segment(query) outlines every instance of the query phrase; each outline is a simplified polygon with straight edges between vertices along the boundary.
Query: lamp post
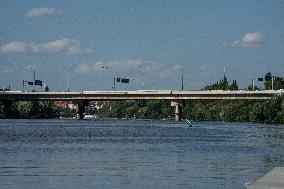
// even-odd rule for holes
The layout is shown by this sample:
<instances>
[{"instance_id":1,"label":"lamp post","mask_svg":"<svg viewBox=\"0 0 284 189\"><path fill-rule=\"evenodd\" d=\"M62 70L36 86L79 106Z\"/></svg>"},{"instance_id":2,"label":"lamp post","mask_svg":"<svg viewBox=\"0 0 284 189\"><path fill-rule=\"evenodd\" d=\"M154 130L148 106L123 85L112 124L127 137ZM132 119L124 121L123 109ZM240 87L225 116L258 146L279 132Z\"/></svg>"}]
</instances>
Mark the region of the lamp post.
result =
<instances>
[{"instance_id":1,"label":"lamp post","mask_svg":"<svg viewBox=\"0 0 284 189\"><path fill-rule=\"evenodd\" d=\"M183 68L181 65L180 68L178 70L180 69L180 73L179 71L181 78L181 90L185 89L184 88L184 79L183 72Z\"/></svg>"},{"instance_id":2,"label":"lamp post","mask_svg":"<svg viewBox=\"0 0 284 189\"><path fill-rule=\"evenodd\" d=\"M115 79L117 78L113 78L113 90L115 91L116 90L115 85L115 81L116 83Z\"/></svg>"},{"instance_id":3,"label":"lamp post","mask_svg":"<svg viewBox=\"0 0 284 189\"><path fill-rule=\"evenodd\" d=\"M272 86L272 90L275 90L273 89L274 87L274 78L273 75L271 79L273 80L271 80L272 82L271 81Z\"/></svg>"},{"instance_id":4,"label":"lamp post","mask_svg":"<svg viewBox=\"0 0 284 189\"><path fill-rule=\"evenodd\" d=\"M184 88L184 84L183 71L183 66L181 69L181 90L185 89Z\"/></svg>"},{"instance_id":5,"label":"lamp post","mask_svg":"<svg viewBox=\"0 0 284 189\"><path fill-rule=\"evenodd\" d=\"M35 86L36 74L36 70L32 67L29 69L33 71L33 90L35 93Z\"/></svg>"},{"instance_id":6,"label":"lamp post","mask_svg":"<svg viewBox=\"0 0 284 189\"><path fill-rule=\"evenodd\" d=\"M139 67L140 69L141 83L141 88L142 90L144 86L143 75L142 64L140 63Z\"/></svg>"},{"instance_id":7,"label":"lamp post","mask_svg":"<svg viewBox=\"0 0 284 189\"><path fill-rule=\"evenodd\" d=\"M67 90L69 93L70 89L70 80L72 68L71 66L68 70L67 75L67 88L68 86Z\"/></svg>"},{"instance_id":8,"label":"lamp post","mask_svg":"<svg viewBox=\"0 0 284 189\"><path fill-rule=\"evenodd\" d=\"M104 70L109 70L111 68L108 66L102 66L101 68ZM115 78L114 78L113 82L114 80L113 85L112 89L115 90Z\"/></svg>"},{"instance_id":9,"label":"lamp post","mask_svg":"<svg viewBox=\"0 0 284 189\"><path fill-rule=\"evenodd\" d=\"M252 88L253 92L255 89L255 85L254 78L252 78Z\"/></svg>"}]
</instances>

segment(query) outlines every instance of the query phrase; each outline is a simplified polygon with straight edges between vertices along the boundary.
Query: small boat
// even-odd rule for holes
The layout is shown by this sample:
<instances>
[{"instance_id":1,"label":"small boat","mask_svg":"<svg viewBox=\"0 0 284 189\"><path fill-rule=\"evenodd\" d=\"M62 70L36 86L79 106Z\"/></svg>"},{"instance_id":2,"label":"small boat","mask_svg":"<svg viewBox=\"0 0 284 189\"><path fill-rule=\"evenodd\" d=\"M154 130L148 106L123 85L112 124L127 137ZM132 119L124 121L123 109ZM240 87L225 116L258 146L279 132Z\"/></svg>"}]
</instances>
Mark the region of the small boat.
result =
<instances>
[{"instance_id":1,"label":"small boat","mask_svg":"<svg viewBox=\"0 0 284 189\"><path fill-rule=\"evenodd\" d=\"M187 119L186 120L189 125L189 127L192 127L193 126L191 122Z\"/></svg>"},{"instance_id":2,"label":"small boat","mask_svg":"<svg viewBox=\"0 0 284 189\"><path fill-rule=\"evenodd\" d=\"M97 119L99 117L96 115L85 115L84 118L87 119Z\"/></svg>"}]
</instances>

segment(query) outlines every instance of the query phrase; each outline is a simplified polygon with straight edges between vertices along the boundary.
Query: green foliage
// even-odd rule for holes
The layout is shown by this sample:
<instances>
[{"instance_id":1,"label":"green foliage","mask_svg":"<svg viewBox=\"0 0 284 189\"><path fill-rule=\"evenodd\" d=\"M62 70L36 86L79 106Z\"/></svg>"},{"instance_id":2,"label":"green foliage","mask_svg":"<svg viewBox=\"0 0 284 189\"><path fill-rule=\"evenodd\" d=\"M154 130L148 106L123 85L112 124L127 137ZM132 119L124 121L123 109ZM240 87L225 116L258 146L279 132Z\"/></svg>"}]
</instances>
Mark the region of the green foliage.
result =
<instances>
[{"instance_id":1,"label":"green foliage","mask_svg":"<svg viewBox=\"0 0 284 189\"><path fill-rule=\"evenodd\" d=\"M49 87L47 86L45 86L44 89L45 92L49 92Z\"/></svg>"},{"instance_id":2,"label":"green foliage","mask_svg":"<svg viewBox=\"0 0 284 189\"><path fill-rule=\"evenodd\" d=\"M211 120L233 122L249 122L247 121L256 122L280 123L284 123L284 97L279 96L272 99L263 101L241 100L236 101L232 100L204 101L186 101L183 107L183 117L188 119L197 120ZM134 101L114 102L110 103L111 109L99 112L100 116L104 117L121 118L153 119L158 119L173 118L174 114L174 108L170 106L170 101L162 101L150 100L148 101Z\"/></svg>"},{"instance_id":3,"label":"green foliage","mask_svg":"<svg viewBox=\"0 0 284 189\"><path fill-rule=\"evenodd\" d=\"M76 117L76 111L75 109L65 108L57 108L57 110L59 113L59 117L71 118ZM86 114L90 114L88 113L86 112Z\"/></svg>"},{"instance_id":4,"label":"green foliage","mask_svg":"<svg viewBox=\"0 0 284 189\"><path fill-rule=\"evenodd\" d=\"M192 103L191 105L192 109L191 113L187 114L185 111L185 114L186 118L197 120L208 120L229 121L246 121L248 120L248 116L246 116L247 112L247 110L244 105L244 104L248 102L225 101L219 100L221 101L197 101Z\"/></svg>"},{"instance_id":5,"label":"green foliage","mask_svg":"<svg viewBox=\"0 0 284 189\"><path fill-rule=\"evenodd\" d=\"M259 102L255 103L250 113L249 117L249 121L256 122L262 122L281 123L282 117L282 112L284 112L284 110L282 106L283 101L283 97L279 97L279 96L269 100L268 100L264 102Z\"/></svg>"},{"instance_id":6,"label":"green foliage","mask_svg":"<svg viewBox=\"0 0 284 189\"><path fill-rule=\"evenodd\" d=\"M216 83L209 85L206 86L206 88L205 86L203 90L238 90L238 86L236 80L233 80L232 84L230 86L227 79L225 75L224 74L224 78L218 82L218 80Z\"/></svg>"},{"instance_id":7,"label":"green foliage","mask_svg":"<svg viewBox=\"0 0 284 189\"><path fill-rule=\"evenodd\" d=\"M147 119L162 119L167 118L173 116L173 110L171 106L169 101L151 100L146 101L144 100L140 100L136 101L125 101L111 102L110 107L108 110L103 110L98 113L102 117L123 118L128 118Z\"/></svg>"},{"instance_id":8,"label":"green foliage","mask_svg":"<svg viewBox=\"0 0 284 189\"><path fill-rule=\"evenodd\" d=\"M20 102L13 103L12 106L12 111L14 112L15 116L15 117L24 118L28 118L30 114L30 110L32 109L32 103L27 101L18 101Z\"/></svg>"},{"instance_id":9,"label":"green foliage","mask_svg":"<svg viewBox=\"0 0 284 189\"><path fill-rule=\"evenodd\" d=\"M195 101L191 103L186 104L184 108L184 117L189 119L198 120L211 120L233 122L245 122L249 121L254 122L280 123L284 123L284 97L279 96L270 100L260 101L243 100L233 101L227 101L223 100L215 101Z\"/></svg>"},{"instance_id":10,"label":"green foliage","mask_svg":"<svg viewBox=\"0 0 284 189\"><path fill-rule=\"evenodd\" d=\"M272 76L274 77L272 77L273 79L273 89L275 90L284 89L284 81L283 77ZM268 90L272 89L272 79L268 81L265 81L264 85L266 90Z\"/></svg>"},{"instance_id":11,"label":"green foliage","mask_svg":"<svg viewBox=\"0 0 284 189\"><path fill-rule=\"evenodd\" d=\"M4 111L3 113L4 106L2 102L0 102L0 119L4 118Z\"/></svg>"},{"instance_id":12,"label":"green foliage","mask_svg":"<svg viewBox=\"0 0 284 189\"><path fill-rule=\"evenodd\" d=\"M261 89L259 87L255 85L253 86L254 85L249 85L247 88L247 90L251 91L255 90L254 91Z\"/></svg>"},{"instance_id":13,"label":"green foliage","mask_svg":"<svg viewBox=\"0 0 284 189\"><path fill-rule=\"evenodd\" d=\"M28 102L30 101L21 101L13 102L9 101L7 102L1 103L1 109L0 118L38 118L55 118L59 116L59 111L56 110L54 105L53 102L43 101L37 102L39 101Z\"/></svg>"},{"instance_id":14,"label":"green foliage","mask_svg":"<svg viewBox=\"0 0 284 189\"><path fill-rule=\"evenodd\" d=\"M278 113L276 118L276 122L279 123L284 124L284 109L283 109L279 112Z\"/></svg>"},{"instance_id":15,"label":"green foliage","mask_svg":"<svg viewBox=\"0 0 284 189\"><path fill-rule=\"evenodd\" d=\"M229 86L229 90L238 90L238 86L236 80L233 80L232 84Z\"/></svg>"}]
</instances>

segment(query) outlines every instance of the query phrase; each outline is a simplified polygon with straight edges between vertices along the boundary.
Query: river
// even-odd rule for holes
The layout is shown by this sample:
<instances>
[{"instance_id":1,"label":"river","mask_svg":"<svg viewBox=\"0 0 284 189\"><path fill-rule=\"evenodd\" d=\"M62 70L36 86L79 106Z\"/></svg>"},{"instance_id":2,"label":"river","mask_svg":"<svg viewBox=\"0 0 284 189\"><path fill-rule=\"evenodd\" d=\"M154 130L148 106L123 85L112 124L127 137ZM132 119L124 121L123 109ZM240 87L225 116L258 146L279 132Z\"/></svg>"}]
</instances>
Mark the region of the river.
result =
<instances>
[{"instance_id":1,"label":"river","mask_svg":"<svg viewBox=\"0 0 284 189\"><path fill-rule=\"evenodd\" d=\"M61 119L57 120L0 120L0 189L38 189L53 188L68 189L91 188L181 188L204 189L235 189L244 188L246 182L250 182L263 175L276 166L284 166L284 125L276 125L245 123L201 122L193 122L193 127L189 127L186 122L133 120L74 120Z\"/></svg>"}]
</instances>

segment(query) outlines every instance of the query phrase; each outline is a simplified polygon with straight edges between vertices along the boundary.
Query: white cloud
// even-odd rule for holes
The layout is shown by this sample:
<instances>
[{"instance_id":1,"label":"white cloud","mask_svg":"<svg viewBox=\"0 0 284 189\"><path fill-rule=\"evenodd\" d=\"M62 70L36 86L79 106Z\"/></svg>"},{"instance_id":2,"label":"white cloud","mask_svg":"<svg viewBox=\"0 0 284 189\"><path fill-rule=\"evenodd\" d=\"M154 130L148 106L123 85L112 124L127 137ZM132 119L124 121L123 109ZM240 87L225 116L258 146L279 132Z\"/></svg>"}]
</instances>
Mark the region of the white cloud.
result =
<instances>
[{"instance_id":1,"label":"white cloud","mask_svg":"<svg viewBox=\"0 0 284 189\"><path fill-rule=\"evenodd\" d=\"M238 47L249 48L258 47L262 46L264 39L264 34L260 32L248 32L250 33L246 33L241 39L238 39L230 43L225 43L225 46L230 47Z\"/></svg>"},{"instance_id":2,"label":"white cloud","mask_svg":"<svg viewBox=\"0 0 284 189\"><path fill-rule=\"evenodd\" d=\"M184 67L180 64L178 64L174 66L174 69L179 71Z\"/></svg>"},{"instance_id":3,"label":"white cloud","mask_svg":"<svg viewBox=\"0 0 284 189\"><path fill-rule=\"evenodd\" d=\"M89 64L83 63L79 65L76 69L77 72L87 73L88 72L99 72L103 70L102 66L103 67L108 67L108 69L114 72L133 72L131 73L138 72L157 73L165 69L163 64L151 61L144 61L140 59L130 59L126 60L120 60L102 61L98 61L94 63Z\"/></svg>"},{"instance_id":4,"label":"white cloud","mask_svg":"<svg viewBox=\"0 0 284 189\"><path fill-rule=\"evenodd\" d=\"M5 44L0 47L0 52L5 53L17 53L29 51L36 53L63 53L71 55L78 54L89 54L94 52L94 49L90 48L82 48L79 40L71 38L65 38L61 39L44 43L28 43L17 41L13 41L9 43Z\"/></svg>"},{"instance_id":5,"label":"white cloud","mask_svg":"<svg viewBox=\"0 0 284 189\"><path fill-rule=\"evenodd\" d=\"M173 65L172 67L164 67L161 71L157 73L160 76L158 77L164 78L165 78L165 79L170 77L173 78L171 77L176 77L177 75L181 75L181 70L182 72L183 66L180 64L175 64L177 65Z\"/></svg>"},{"instance_id":6,"label":"white cloud","mask_svg":"<svg viewBox=\"0 0 284 189\"><path fill-rule=\"evenodd\" d=\"M64 38L62 39L61 39L45 43L41 43L35 44L37 43L32 43L28 46L30 46L32 51L35 52L51 53L52 52L63 52L69 54L87 54L92 53L95 51L93 49L89 48L82 48L79 40L70 38Z\"/></svg>"},{"instance_id":7,"label":"white cloud","mask_svg":"<svg viewBox=\"0 0 284 189\"><path fill-rule=\"evenodd\" d=\"M89 64L88 64L82 63L84 64L80 64L76 69L77 72L84 73L88 73L91 69L92 66Z\"/></svg>"},{"instance_id":8,"label":"white cloud","mask_svg":"<svg viewBox=\"0 0 284 189\"><path fill-rule=\"evenodd\" d=\"M104 82L108 81L113 78L118 77L123 77L131 79L132 85L135 85L141 87L141 85L145 84L145 87L150 88L156 88L163 83L175 83L179 73L176 69L177 69L175 65L168 65L158 62L139 59L129 59L125 60L118 60L102 61L98 61L94 63L81 63L73 70L82 76L96 77L96 82Z\"/></svg>"},{"instance_id":9,"label":"white cloud","mask_svg":"<svg viewBox=\"0 0 284 189\"><path fill-rule=\"evenodd\" d=\"M10 42L1 46L0 49L0 53L20 53L25 51L27 47L26 46L25 42L19 41L13 41L11 42Z\"/></svg>"},{"instance_id":10,"label":"white cloud","mask_svg":"<svg viewBox=\"0 0 284 189\"><path fill-rule=\"evenodd\" d=\"M30 17L34 17L49 16L57 16L62 15L62 12L59 11L53 8L33 8L32 10L28 11L25 15L25 16Z\"/></svg>"},{"instance_id":11,"label":"white cloud","mask_svg":"<svg viewBox=\"0 0 284 189\"><path fill-rule=\"evenodd\" d=\"M133 79L132 84L128 86L129 88L134 84L137 88L133 87L136 89L141 89L142 82L145 88L150 89L156 89L165 88L160 86L167 86L166 89L180 89L181 85L181 68L183 68L184 84L184 88L199 88L204 86L211 82L212 78L217 80L223 76L218 72L218 68L214 65L202 63L198 64L182 63L184 64L173 64L171 65L160 62L151 61L140 59L127 59L125 60L121 60L99 61L92 63L82 63L74 67L74 71L81 77L85 77L92 78L96 85L103 85L103 83L109 83L105 85L109 85L112 79L116 77L123 77ZM118 86L119 89L124 89L128 87L126 86ZM211 74L207 74L210 72Z\"/></svg>"}]
</instances>

